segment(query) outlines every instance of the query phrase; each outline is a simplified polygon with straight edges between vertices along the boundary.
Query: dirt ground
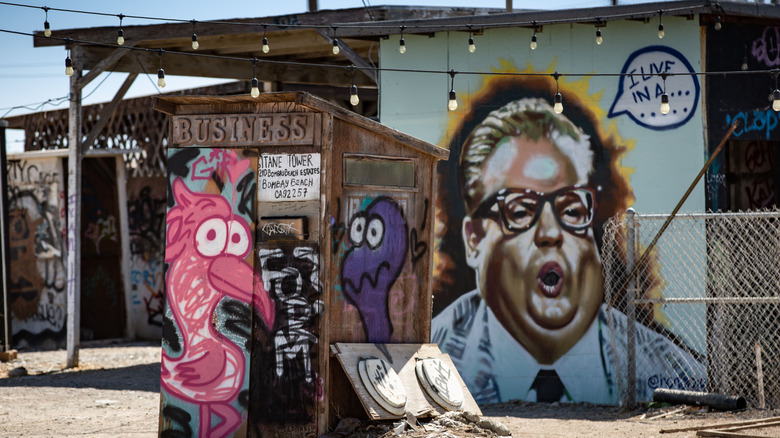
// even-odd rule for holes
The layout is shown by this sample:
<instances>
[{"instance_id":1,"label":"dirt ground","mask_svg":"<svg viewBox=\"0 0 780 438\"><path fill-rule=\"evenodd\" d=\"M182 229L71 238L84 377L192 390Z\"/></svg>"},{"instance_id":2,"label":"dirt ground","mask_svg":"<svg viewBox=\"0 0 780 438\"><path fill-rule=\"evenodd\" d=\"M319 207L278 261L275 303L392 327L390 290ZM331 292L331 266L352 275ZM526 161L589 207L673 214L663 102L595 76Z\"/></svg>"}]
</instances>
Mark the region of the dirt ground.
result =
<instances>
[{"instance_id":1,"label":"dirt ground","mask_svg":"<svg viewBox=\"0 0 780 438\"><path fill-rule=\"evenodd\" d=\"M66 351L20 352L16 360L0 364L0 437L152 437L157 435L159 403L160 344L103 342L82 344L79 355L80 366L76 369L65 370ZM495 436L503 425L513 437L662 437L677 438L698 436L696 431L661 433L667 430L726 423L778 416L779 411L750 409L742 412L710 412L705 408L670 406L652 409L641 408L625 413L616 408L586 404L551 404L511 402L482 407L483 417L479 418L453 413L434 419L427 418L409 422L382 422L360 423L346 436L372 438L401 436L417 438ZM780 426L742 430L743 434L762 437L780 437Z\"/></svg>"}]
</instances>

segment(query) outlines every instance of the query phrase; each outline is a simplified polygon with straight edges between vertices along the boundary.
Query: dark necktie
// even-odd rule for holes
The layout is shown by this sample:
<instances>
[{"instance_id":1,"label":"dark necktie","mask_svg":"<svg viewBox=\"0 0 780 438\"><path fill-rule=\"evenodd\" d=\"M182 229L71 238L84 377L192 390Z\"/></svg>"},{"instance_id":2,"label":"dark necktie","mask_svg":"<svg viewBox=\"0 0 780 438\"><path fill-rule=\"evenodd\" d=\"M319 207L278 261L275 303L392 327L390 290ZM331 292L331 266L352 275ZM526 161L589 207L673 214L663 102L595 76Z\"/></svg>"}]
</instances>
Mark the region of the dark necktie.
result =
<instances>
[{"instance_id":1,"label":"dark necktie","mask_svg":"<svg viewBox=\"0 0 780 438\"><path fill-rule=\"evenodd\" d=\"M548 403L560 401L565 391L565 387L557 374L555 370L549 370L541 369L537 375L531 387L531 388L536 390L537 398L537 402L546 402Z\"/></svg>"}]
</instances>

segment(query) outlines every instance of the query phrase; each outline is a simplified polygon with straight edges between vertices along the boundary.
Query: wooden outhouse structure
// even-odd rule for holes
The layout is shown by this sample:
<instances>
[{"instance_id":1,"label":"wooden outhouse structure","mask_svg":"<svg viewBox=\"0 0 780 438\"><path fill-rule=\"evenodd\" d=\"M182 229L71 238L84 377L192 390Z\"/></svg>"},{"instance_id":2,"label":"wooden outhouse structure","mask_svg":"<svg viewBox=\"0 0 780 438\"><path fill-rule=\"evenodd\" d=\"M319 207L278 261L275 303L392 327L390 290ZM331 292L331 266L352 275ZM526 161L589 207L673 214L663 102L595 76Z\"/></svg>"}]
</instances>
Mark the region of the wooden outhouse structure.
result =
<instances>
[{"instance_id":1,"label":"wooden outhouse structure","mask_svg":"<svg viewBox=\"0 0 780 438\"><path fill-rule=\"evenodd\" d=\"M433 203L436 162L449 156L447 150L414 138L310 95L302 92L223 97L159 97L155 109L171 115L168 157L168 210L166 220L167 305L164 324L160 431L182 430L255 436L319 436L343 416L400 417L406 411L427 412L435 402L416 385L406 385L406 395L390 390L393 382L414 380L416 356L436 357L436 346L424 344L430 341ZM378 391L389 405L364 395ZM455 372L452 381L463 387ZM359 365L370 356L373 362Z\"/></svg>"}]
</instances>

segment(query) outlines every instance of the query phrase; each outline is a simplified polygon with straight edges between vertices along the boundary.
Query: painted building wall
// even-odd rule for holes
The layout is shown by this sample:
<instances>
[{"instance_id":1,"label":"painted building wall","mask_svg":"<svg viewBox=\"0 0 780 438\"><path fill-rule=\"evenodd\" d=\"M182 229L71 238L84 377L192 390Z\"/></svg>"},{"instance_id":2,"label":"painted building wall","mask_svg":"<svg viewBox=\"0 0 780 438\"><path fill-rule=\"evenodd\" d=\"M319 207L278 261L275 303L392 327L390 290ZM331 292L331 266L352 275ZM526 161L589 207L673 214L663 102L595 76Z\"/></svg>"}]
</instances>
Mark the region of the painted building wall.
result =
<instances>
[{"instance_id":1,"label":"painted building wall","mask_svg":"<svg viewBox=\"0 0 780 438\"><path fill-rule=\"evenodd\" d=\"M157 340L161 338L165 298L164 285L164 261L166 198L166 179L162 177L140 177L127 179L127 192L128 237L130 245L129 272L130 280L129 293L130 303L128 317L132 319L133 335L141 339Z\"/></svg>"},{"instance_id":2,"label":"painted building wall","mask_svg":"<svg viewBox=\"0 0 780 438\"><path fill-rule=\"evenodd\" d=\"M62 160L58 158L39 158L35 159L9 159L7 169L9 192L9 229L10 265L9 288L7 295L12 321L13 346L18 347L55 348L64 341L66 315L66 304L65 287L66 278L64 261L66 250L64 242L65 224L65 210Z\"/></svg>"},{"instance_id":3,"label":"painted building wall","mask_svg":"<svg viewBox=\"0 0 780 438\"><path fill-rule=\"evenodd\" d=\"M706 47L707 70L712 71L746 71L745 75L733 75L726 77L713 76L707 82L707 97L722 104L713 106L706 116L709 129L710 148L714 149L733 120L739 120L742 124L733 134L727 150L714 163L707 175L707 196L708 208L714 210L753 210L767 208L780 202L780 194L776 189L780 184L776 170L780 152L772 143L780 140L780 122L777 111L772 110L770 95L777 85L773 74L750 74L751 71L776 69L780 64L778 38L780 31L778 26L752 25L732 23L717 32L709 32Z\"/></svg>"},{"instance_id":4,"label":"painted building wall","mask_svg":"<svg viewBox=\"0 0 780 438\"><path fill-rule=\"evenodd\" d=\"M436 209L436 235L432 340L449 353L478 403L508 400L617 402L614 364L620 360L608 344L608 325L625 327L625 314L605 307L599 252L603 221L631 206L641 213L670 212L703 165L705 156L701 82L697 76L669 76L664 83L658 74L702 71L699 21L664 16L665 38L658 39L656 23L610 21L601 31L605 42L597 46L593 25L544 25L536 50L530 50L531 29L492 29L474 37L477 49L469 54L467 32L442 32L432 37L405 34L407 52L399 54L397 35L381 43L382 68L457 71L454 82L448 74L381 72L381 122L451 150L449 162L440 164ZM676 343L667 338L657 315L649 315L645 325L638 327L643 348L668 355L652 371L672 382L680 371L692 377L680 389L698 389L707 378L698 356L704 348L700 341L680 332ZM702 211L705 207L704 183L699 183L681 211ZM647 397L659 380L649 375L638 375L640 400ZM564 112L558 117L551 107L557 89L563 95ZM670 97L671 113L660 115L660 96L665 88ZM449 87L457 91L458 110L446 111ZM541 76L491 75L501 73L545 73ZM557 82L549 75L557 71L563 74ZM640 73L636 76L619 77L618 73Z\"/></svg>"},{"instance_id":5,"label":"painted building wall","mask_svg":"<svg viewBox=\"0 0 780 438\"><path fill-rule=\"evenodd\" d=\"M257 157L245 155L247 151L210 148L170 149L168 159L168 188L170 195L167 205L165 262L167 300L163 317L163 351L161 365L161 402L160 435L244 436L249 400L249 376L254 288L263 288L261 281L255 281L253 268L254 216L254 184L240 184L246 177L252 182L256 181ZM250 208L244 208L244 199L249 199Z\"/></svg>"}]
</instances>

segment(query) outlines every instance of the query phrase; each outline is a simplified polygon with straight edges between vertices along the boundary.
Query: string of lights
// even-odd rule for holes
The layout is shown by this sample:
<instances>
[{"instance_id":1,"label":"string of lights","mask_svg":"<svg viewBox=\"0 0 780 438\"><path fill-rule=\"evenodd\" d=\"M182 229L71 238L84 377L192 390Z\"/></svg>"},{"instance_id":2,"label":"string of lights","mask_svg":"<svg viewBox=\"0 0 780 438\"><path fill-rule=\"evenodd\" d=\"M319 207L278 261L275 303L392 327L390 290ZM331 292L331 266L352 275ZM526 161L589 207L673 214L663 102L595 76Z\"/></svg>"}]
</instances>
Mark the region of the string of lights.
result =
<instances>
[{"instance_id":1,"label":"string of lights","mask_svg":"<svg viewBox=\"0 0 780 438\"><path fill-rule=\"evenodd\" d=\"M353 29L400 29L400 25L393 23L373 22L317 24L258 22L211 20L201 22L206 23L233 26L246 26L276 30L295 28L314 29L348 28ZM121 27L121 19L130 19L176 23L191 23L195 25L201 21L191 19L172 18L137 15L131 15L72 9L20 4L0 1L0 5L43 10L46 15L44 22L48 22L48 12L51 11L119 18ZM547 20L531 19L526 21L514 19L510 21L475 24L437 24L436 27L447 30L457 30L469 32L475 27L480 29L514 27L535 27L545 25L577 23L583 23L583 18L559 18ZM663 26L661 15L690 14L693 8L689 5L655 11L659 17L659 38L662 38ZM591 21L603 27L608 20L631 19L637 18L637 14L632 12L622 13L605 14ZM407 30L428 29L429 25L413 25L407 24L402 27ZM703 1L700 6L720 8L719 4L707 1ZM716 30L720 30L722 23L721 15L717 15L715 24ZM487 16L474 16L475 21Z\"/></svg>"},{"instance_id":2,"label":"string of lights","mask_svg":"<svg viewBox=\"0 0 780 438\"><path fill-rule=\"evenodd\" d=\"M113 47L123 46L124 49L157 53L159 58L158 80L157 85L162 89L166 84L163 63L163 55L186 56L196 56L215 59L251 62L252 70L252 97L259 96L258 82L254 72L257 63L277 64L306 67L319 67L351 70L352 82L349 88L351 105L358 105L357 87L354 82L355 64L350 66L327 64L239 57L148 48L129 46L124 46L123 19L128 18L174 22L188 22L192 24L192 49L197 50L199 46L196 30L197 20L188 20L106 13L59 8L41 7L0 1L0 5L42 9L45 13L44 35L49 38L62 41L66 49L66 75L71 76L74 72L71 48L73 44ZM51 28L48 18L48 11L54 11L106 16L116 16L119 20L116 45L93 41L80 40L51 36ZM447 108L453 111L458 108L454 87L455 75L533 76L550 76L556 81L555 109L562 113L563 108L562 98L558 86L560 77L609 77L648 76L647 72L633 73L574 73L498 72L415 69L383 68L372 66L360 68L376 73L383 72L446 74L452 78ZM669 111L668 95L666 93L666 78L670 76L694 76L745 74L770 74L775 80L773 107L776 111L780 110L780 91L777 86L779 69L746 71L743 67L741 71L697 72L664 72L650 73L651 76L659 76L663 81L663 88L661 112L665 114ZM242 23L222 21L209 21L208 23L219 24L263 26L262 52L267 53L271 50L267 38L267 27L281 27L270 23ZM327 26L317 25L286 25L282 27L328 28L332 30L333 53L337 55L340 51L337 30L341 27L350 27L351 25L332 24ZM468 50L471 54L476 51L473 35L473 25L442 25L441 28L454 28L469 31ZM605 25L604 19L620 17L628 14L616 14L609 16L596 18L596 44L601 45L603 38L600 27ZM542 23L532 19L528 24L532 24L533 32L530 45L531 50L536 50L538 46L537 33L542 31ZM413 29L417 26L391 25L400 29L399 52L403 54L406 50L404 35L407 28ZM674 9L657 10L659 19L658 38L665 37L662 18L664 13L676 12ZM524 23L515 21L510 23L491 23L489 27L522 27ZM0 29L0 32L33 37L41 36L31 33ZM379 23L361 23L360 27L369 27L386 28L391 26ZM582 19L546 21L545 24L554 24L574 21L581 22ZM717 31L722 27L722 21L718 15L715 26ZM678 9L688 11L690 7Z\"/></svg>"},{"instance_id":3,"label":"string of lights","mask_svg":"<svg viewBox=\"0 0 780 438\"><path fill-rule=\"evenodd\" d=\"M754 75L758 74L771 75L775 80L776 85L773 94L773 108L780 112L780 90L777 85L777 80L780 69L746 71L742 70L709 72L652 72L607 73L603 72L573 73L506 72L462 71L448 70L383 68L371 66L363 68L377 73L385 72L436 74L448 74L451 78L451 89L449 93L448 108L452 111L458 108L454 88L454 78L455 74L470 75L511 76L524 76L533 77L548 76L553 78L556 82L556 89L560 77L625 77L656 76L661 77L664 82L664 91L666 78L672 76L721 76L750 74ZM166 86L165 75L163 67L163 55L182 56L192 56L215 59L250 62L252 66L252 85L254 90L255 68L257 63L262 63L310 67L318 67L338 69L350 69L352 74L352 83L350 87L350 102L357 101L357 88L354 82L354 73L356 68L353 64L349 66L317 63L307 63L294 61L266 60L256 58L248 58L200 53L175 51L129 46L122 46L122 49L154 53L159 56L158 80L157 84L161 89ZM79 40L57 37L48 37L64 41L66 49L66 75L71 76L74 72L70 48L74 44L80 44L110 47L117 47L116 45L92 41ZM37 37L33 34L0 28L0 32L23 36ZM662 96L662 112L669 107L668 96ZM334 37L334 53L337 46L337 39ZM561 99L560 106L561 112L563 103ZM557 92L556 98L561 93Z\"/></svg>"}]
</instances>

